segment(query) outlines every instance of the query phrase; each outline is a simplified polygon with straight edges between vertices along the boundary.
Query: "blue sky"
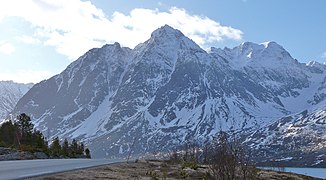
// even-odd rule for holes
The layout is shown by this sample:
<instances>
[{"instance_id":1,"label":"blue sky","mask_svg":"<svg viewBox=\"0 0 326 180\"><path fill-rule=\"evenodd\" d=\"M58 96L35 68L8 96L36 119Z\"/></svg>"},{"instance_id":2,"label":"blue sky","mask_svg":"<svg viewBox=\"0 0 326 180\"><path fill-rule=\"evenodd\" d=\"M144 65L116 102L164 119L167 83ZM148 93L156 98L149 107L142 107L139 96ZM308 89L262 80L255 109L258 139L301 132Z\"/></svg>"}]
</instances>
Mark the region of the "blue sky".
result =
<instances>
[{"instance_id":1,"label":"blue sky","mask_svg":"<svg viewBox=\"0 0 326 180\"><path fill-rule=\"evenodd\" d=\"M167 0L163 1L151 0L146 1L126 0L93 0L89 1L75 0L5 0L0 2L0 80L12 80L25 83L32 82L36 83L59 73L64 70L66 66L93 47L100 47L104 44L118 42L123 45L131 48L149 38L151 32L162 25L167 24L179 29L205 49L212 47L233 47L245 41L260 43L267 41L275 41L284 47L295 58L300 62L305 63L311 60L326 62L326 24L324 19L326 15L326 1L320 0L224 0L207 0L203 1L193 0Z\"/></svg>"}]
</instances>

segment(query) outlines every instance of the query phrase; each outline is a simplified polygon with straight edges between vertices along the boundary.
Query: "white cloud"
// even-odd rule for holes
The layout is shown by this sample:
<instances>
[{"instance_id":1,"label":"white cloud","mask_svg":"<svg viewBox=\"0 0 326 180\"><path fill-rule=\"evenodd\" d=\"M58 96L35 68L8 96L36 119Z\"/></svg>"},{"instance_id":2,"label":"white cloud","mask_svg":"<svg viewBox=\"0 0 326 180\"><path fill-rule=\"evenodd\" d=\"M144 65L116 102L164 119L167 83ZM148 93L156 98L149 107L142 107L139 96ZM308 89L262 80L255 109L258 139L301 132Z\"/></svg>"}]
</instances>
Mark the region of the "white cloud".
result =
<instances>
[{"instance_id":1,"label":"white cloud","mask_svg":"<svg viewBox=\"0 0 326 180\"><path fill-rule=\"evenodd\" d=\"M0 53L7 54L11 54L15 52L15 48L11 43L7 42L3 43L0 43Z\"/></svg>"},{"instance_id":2,"label":"white cloud","mask_svg":"<svg viewBox=\"0 0 326 180\"><path fill-rule=\"evenodd\" d=\"M22 18L33 25L35 32L34 38L42 39L45 45L54 46L58 52L67 56L71 59L75 59L91 48L101 46L105 43L119 42L124 46L133 47L149 38L151 32L160 27L167 24L182 31L184 34L192 39L201 46L205 48L211 44L217 43L225 40L238 41L242 39L242 31L228 26L224 26L208 17L190 14L184 9L173 7L166 11L136 8L132 10L129 14L125 14L118 12L114 12L112 16L108 17L101 9L93 5L90 1L72 0L58 0L54 1L46 0L26 0L22 1L16 0L5 1L0 3L0 20L8 16L16 16Z\"/></svg>"},{"instance_id":3,"label":"white cloud","mask_svg":"<svg viewBox=\"0 0 326 180\"><path fill-rule=\"evenodd\" d=\"M19 43L20 42L27 44L40 44L41 42L40 40L31 36L23 35L24 36L19 36L15 37L15 41L16 39Z\"/></svg>"},{"instance_id":4,"label":"white cloud","mask_svg":"<svg viewBox=\"0 0 326 180\"><path fill-rule=\"evenodd\" d=\"M15 82L22 83L37 83L52 76L52 73L48 71L35 71L21 70L23 71L9 72L0 72L0 79L3 80L11 80Z\"/></svg>"}]
</instances>

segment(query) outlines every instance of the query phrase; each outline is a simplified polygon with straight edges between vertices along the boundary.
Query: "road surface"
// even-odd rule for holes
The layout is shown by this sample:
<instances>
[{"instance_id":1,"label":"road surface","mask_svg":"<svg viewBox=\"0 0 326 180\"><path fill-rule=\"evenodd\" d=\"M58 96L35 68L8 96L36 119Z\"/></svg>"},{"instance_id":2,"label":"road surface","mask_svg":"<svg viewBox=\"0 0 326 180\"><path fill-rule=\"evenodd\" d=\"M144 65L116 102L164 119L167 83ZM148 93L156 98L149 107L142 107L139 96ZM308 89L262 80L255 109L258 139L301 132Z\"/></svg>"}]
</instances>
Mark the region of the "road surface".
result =
<instances>
[{"instance_id":1,"label":"road surface","mask_svg":"<svg viewBox=\"0 0 326 180\"><path fill-rule=\"evenodd\" d=\"M77 169L102 165L114 163L119 161L118 160L114 161L106 159L46 159L42 160L28 160L6 161L0 161L0 180L11 179L20 179L42 175Z\"/></svg>"}]
</instances>

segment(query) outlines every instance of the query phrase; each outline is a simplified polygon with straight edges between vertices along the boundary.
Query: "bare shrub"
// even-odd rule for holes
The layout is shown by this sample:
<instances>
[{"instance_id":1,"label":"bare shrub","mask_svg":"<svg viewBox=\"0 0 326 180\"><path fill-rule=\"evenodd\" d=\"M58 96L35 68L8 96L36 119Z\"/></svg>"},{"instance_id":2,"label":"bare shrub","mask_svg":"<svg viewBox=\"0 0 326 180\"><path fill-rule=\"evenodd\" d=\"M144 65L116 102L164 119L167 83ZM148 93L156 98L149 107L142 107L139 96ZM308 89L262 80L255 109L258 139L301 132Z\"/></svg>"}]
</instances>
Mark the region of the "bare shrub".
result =
<instances>
[{"instance_id":1,"label":"bare shrub","mask_svg":"<svg viewBox=\"0 0 326 180\"><path fill-rule=\"evenodd\" d=\"M242 180L250 179L254 179L255 175L254 170L255 169L251 164L249 153L241 143L241 141L234 135L230 137L226 132L220 131L217 136L206 148L203 152L203 154L207 154L206 160L208 165L212 172L215 179L221 180L225 180L244 179Z\"/></svg>"}]
</instances>

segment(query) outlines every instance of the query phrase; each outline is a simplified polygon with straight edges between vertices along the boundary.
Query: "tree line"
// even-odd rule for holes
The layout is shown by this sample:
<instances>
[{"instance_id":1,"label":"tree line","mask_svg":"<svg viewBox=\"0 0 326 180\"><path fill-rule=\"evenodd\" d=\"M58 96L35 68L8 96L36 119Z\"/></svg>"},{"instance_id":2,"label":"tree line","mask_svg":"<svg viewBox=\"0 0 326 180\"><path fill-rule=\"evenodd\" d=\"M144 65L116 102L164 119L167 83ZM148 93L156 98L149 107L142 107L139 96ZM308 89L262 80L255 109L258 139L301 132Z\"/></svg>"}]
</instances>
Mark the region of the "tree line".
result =
<instances>
[{"instance_id":1,"label":"tree line","mask_svg":"<svg viewBox=\"0 0 326 180\"><path fill-rule=\"evenodd\" d=\"M31 152L43 152L51 158L78 158L85 157L90 158L90 150L83 145L85 144L78 142L75 138L69 143L66 138L62 143L57 136L49 146L49 143L41 132L35 129L30 117L24 113L23 113L18 116L16 121L14 122L10 120L3 122L0 128L0 147L14 148L19 150Z\"/></svg>"}]
</instances>

